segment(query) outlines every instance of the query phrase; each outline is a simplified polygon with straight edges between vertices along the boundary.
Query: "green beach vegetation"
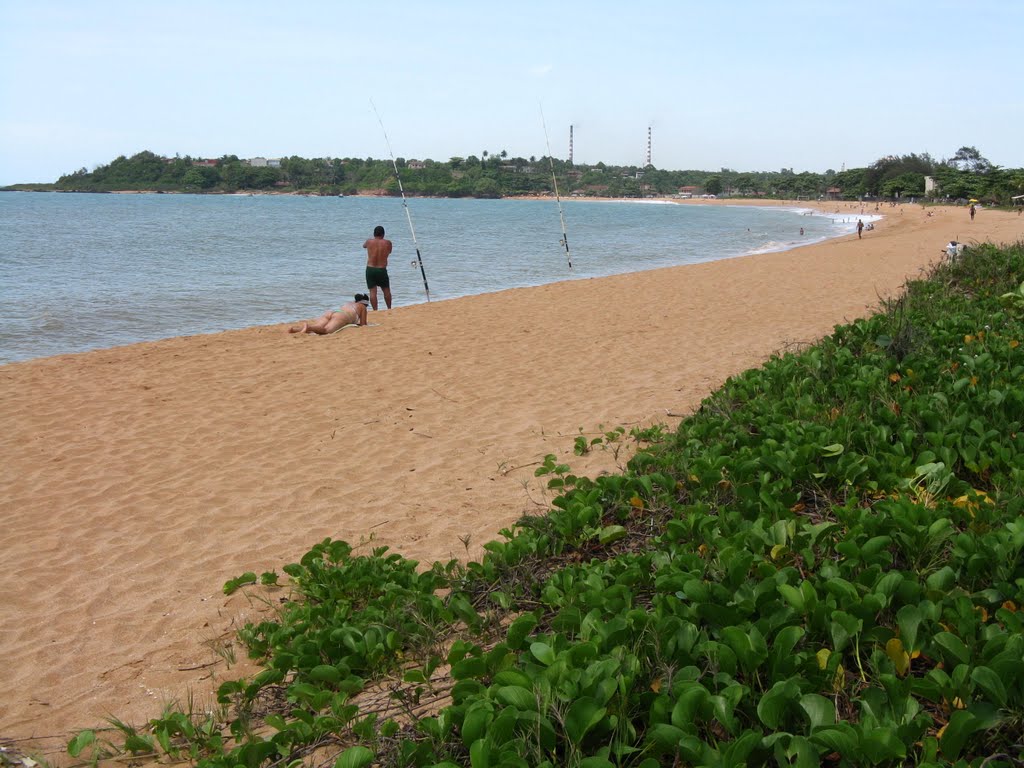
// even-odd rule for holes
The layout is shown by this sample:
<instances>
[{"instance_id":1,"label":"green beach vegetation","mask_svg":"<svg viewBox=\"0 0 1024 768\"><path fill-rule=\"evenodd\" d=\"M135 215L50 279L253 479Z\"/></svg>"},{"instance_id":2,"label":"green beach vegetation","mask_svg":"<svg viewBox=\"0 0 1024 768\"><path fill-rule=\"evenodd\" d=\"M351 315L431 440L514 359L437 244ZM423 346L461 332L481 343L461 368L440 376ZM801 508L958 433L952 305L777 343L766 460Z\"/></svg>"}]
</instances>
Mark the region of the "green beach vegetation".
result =
<instances>
[{"instance_id":1,"label":"green beach vegetation","mask_svg":"<svg viewBox=\"0 0 1024 768\"><path fill-rule=\"evenodd\" d=\"M1004 169L991 164L975 147L962 147L952 158L936 161L927 154L885 157L866 168L797 173L785 168L775 172L739 172L726 168L715 171L674 171L648 167L575 164L545 157L511 158L505 151L437 161L331 158L240 159L232 154L217 159L165 158L146 150L130 157L122 156L89 172L86 168L61 176L53 185L15 185L7 190L48 190L82 192L134 191L207 193L272 192L321 195L358 194L400 195L393 165L398 166L405 192L411 196L490 198L553 194L551 163L561 193L567 196L632 197L722 195L732 197L794 199L926 198L926 177L934 180L935 186L928 196L933 199L975 199L992 204L1008 204L1014 195L1024 194L1024 169Z\"/></svg>"},{"instance_id":2,"label":"green beach vegetation","mask_svg":"<svg viewBox=\"0 0 1024 768\"><path fill-rule=\"evenodd\" d=\"M477 561L420 564L383 549L324 539L282 573L242 574L224 586L277 606L265 620L245 626L238 637L263 668L253 678L223 682L214 708L176 707L142 727L80 732L68 747L73 757L93 761L115 753L189 761L205 768L282 765L606 768L613 766L1007 766L1019 764L1024 703L1024 242L1008 247L977 245L881 305L875 316L838 327L820 343L775 356L762 367L731 378L673 431L660 427L575 440L576 451L615 450L632 440L638 448L622 473L585 479L551 456L537 472L558 495L547 515L524 517Z\"/></svg>"}]
</instances>

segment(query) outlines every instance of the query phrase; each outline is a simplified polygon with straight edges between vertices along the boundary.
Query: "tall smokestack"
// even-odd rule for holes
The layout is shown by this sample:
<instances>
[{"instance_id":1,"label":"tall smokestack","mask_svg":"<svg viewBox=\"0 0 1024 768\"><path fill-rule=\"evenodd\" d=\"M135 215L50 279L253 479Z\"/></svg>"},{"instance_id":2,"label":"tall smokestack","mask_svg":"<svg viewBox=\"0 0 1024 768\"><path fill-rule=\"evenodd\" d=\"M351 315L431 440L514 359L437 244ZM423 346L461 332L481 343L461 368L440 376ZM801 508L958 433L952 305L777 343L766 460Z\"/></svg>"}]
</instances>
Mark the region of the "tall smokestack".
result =
<instances>
[{"instance_id":1,"label":"tall smokestack","mask_svg":"<svg viewBox=\"0 0 1024 768\"><path fill-rule=\"evenodd\" d=\"M570 124L569 133L569 142L568 161L570 165L573 163L573 126L574 125Z\"/></svg>"},{"instance_id":2,"label":"tall smokestack","mask_svg":"<svg viewBox=\"0 0 1024 768\"><path fill-rule=\"evenodd\" d=\"M647 143L646 160L645 167L652 165L652 130L649 125L647 136Z\"/></svg>"}]
</instances>

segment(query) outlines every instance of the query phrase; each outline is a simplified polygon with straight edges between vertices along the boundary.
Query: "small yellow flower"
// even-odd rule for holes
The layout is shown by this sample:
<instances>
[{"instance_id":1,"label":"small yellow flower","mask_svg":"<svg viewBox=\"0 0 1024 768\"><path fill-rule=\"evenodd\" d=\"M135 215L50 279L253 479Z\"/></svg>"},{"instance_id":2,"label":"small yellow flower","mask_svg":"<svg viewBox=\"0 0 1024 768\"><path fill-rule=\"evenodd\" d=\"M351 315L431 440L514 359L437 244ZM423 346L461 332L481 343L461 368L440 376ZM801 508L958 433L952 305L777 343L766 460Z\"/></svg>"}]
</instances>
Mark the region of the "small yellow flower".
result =
<instances>
[{"instance_id":1,"label":"small yellow flower","mask_svg":"<svg viewBox=\"0 0 1024 768\"><path fill-rule=\"evenodd\" d=\"M969 343L974 342L975 338L972 334L968 334L964 336L964 343Z\"/></svg>"},{"instance_id":2,"label":"small yellow flower","mask_svg":"<svg viewBox=\"0 0 1024 768\"><path fill-rule=\"evenodd\" d=\"M893 372L895 373L890 374L889 376L889 380L894 383L900 381L901 377L899 373Z\"/></svg>"},{"instance_id":3,"label":"small yellow flower","mask_svg":"<svg viewBox=\"0 0 1024 768\"><path fill-rule=\"evenodd\" d=\"M1019 345L1019 341L1015 340L1011 340L1009 343L1010 348L1012 349L1016 349Z\"/></svg>"}]
</instances>

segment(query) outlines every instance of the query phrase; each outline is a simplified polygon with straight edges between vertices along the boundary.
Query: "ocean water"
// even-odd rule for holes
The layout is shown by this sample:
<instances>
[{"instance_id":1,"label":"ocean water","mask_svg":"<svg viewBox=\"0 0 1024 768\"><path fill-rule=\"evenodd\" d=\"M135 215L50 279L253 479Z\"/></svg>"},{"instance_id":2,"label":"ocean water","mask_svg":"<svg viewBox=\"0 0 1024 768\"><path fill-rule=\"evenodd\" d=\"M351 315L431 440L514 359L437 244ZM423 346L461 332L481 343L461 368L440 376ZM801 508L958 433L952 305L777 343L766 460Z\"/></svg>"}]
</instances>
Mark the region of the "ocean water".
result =
<instances>
[{"instance_id":1,"label":"ocean water","mask_svg":"<svg viewBox=\"0 0 1024 768\"><path fill-rule=\"evenodd\" d=\"M407 210L400 198L0 193L0 364L164 338L288 322L319 315L364 289L365 252L361 246L379 223L395 243L389 269L396 307L427 300L405 211L409 210L433 301L559 281L602 276L781 250L854 232L856 214L820 216L801 209L683 205L663 202L562 201L572 262L569 270L556 200L469 200L409 199Z\"/></svg>"}]
</instances>

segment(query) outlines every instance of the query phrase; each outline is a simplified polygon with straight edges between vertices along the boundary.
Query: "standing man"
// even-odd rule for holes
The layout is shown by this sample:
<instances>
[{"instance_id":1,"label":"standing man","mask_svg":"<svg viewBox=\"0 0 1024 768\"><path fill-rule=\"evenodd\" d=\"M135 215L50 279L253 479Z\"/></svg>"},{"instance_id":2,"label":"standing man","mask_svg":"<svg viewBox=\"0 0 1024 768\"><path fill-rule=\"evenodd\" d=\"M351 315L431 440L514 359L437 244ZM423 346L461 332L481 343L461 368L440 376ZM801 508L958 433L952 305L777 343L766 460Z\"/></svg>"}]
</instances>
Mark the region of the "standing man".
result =
<instances>
[{"instance_id":1,"label":"standing man","mask_svg":"<svg viewBox=\"0 0 1024 768\"><path fill-rule=\"evenodd\" d=\"M861 239L864 226L862 219L858 219L857 225L857 229L858 239Z\"/></svg>"},{"instance_id":2,"label":"standing man","mask_svg":"<svg viewBox=\"0 0 1024 768\"><path fill-rule=\"evenodd\" d=\"M971 221L973 221L975 217L976 213L976 208L975 206L972 202L969 209L969 213Z\"/></svg>"},{"instance_id":3,"label":"standing man","mask_svg":"<svg viewBox=\"0 0 1024 768\"><path fill-rule=\"evenodd\" d=\"M377 225L374 230L373 238L365 241L363 247L367 250L368 256L365 276L370 295L370 302L374 311L378 309L377 291L378 287L382 289L386 305L389 310L392 305L392 299L388 271L387 273L388 258L392 251L392 243L384 237L385 231L383 226Z\"/></svg>"}]
</instances>

